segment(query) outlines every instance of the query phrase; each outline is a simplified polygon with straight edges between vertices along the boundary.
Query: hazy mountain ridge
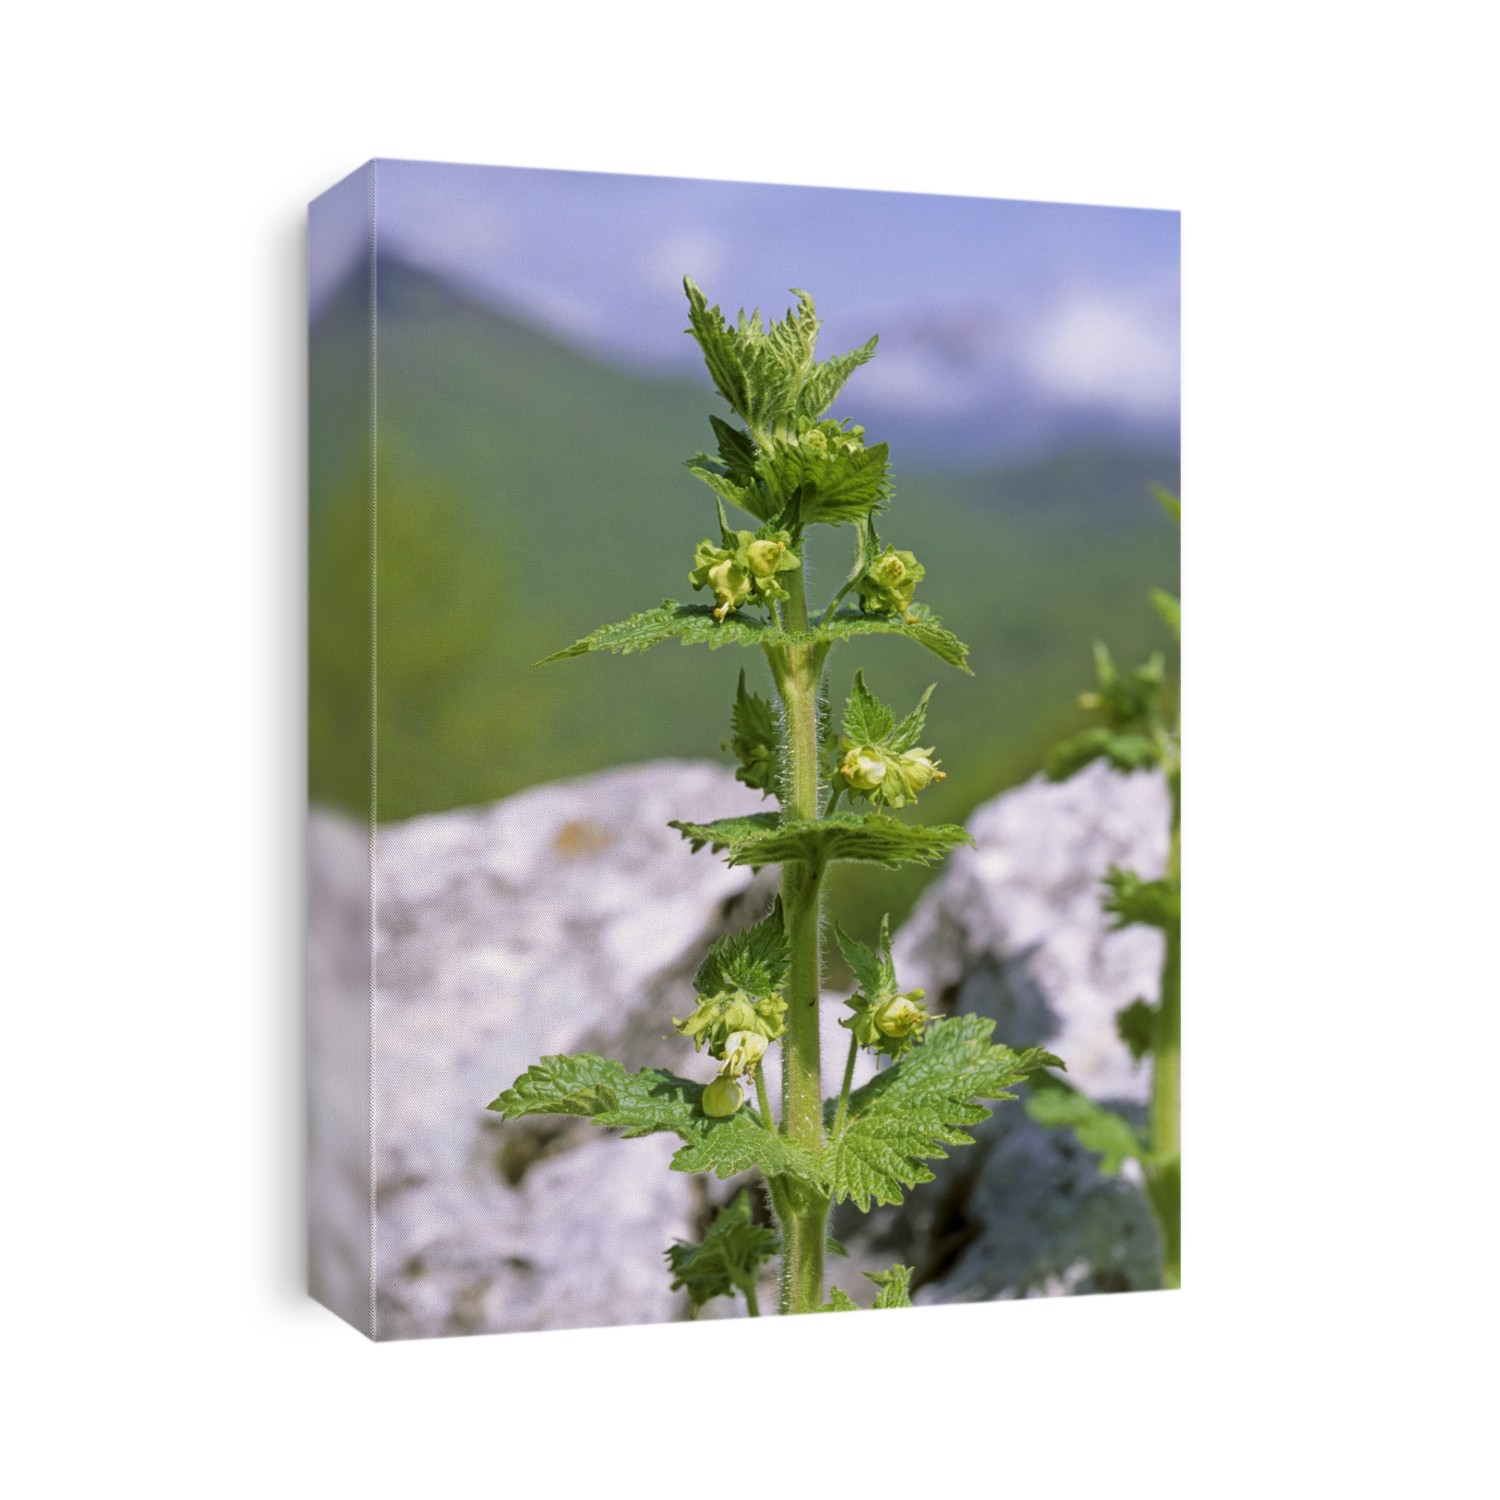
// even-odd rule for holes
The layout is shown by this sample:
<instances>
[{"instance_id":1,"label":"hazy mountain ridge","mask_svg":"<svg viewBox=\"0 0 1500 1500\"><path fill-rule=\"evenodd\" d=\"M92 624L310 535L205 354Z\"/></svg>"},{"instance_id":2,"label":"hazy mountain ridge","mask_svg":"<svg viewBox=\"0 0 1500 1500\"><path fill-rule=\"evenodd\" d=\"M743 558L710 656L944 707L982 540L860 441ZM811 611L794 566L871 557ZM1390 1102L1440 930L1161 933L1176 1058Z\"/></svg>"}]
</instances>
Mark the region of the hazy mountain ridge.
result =
<instances>
[{"instance_id":1,"label":"hazy mountain ridge","mask_svg":"<svg viewBox=\"0 0 1500 1500\"><path fill-rule=\"evenodd\" d=\"M723 406L707 382L660 381L611 367L458 293L415 267L382 259L378 273L378 468L379 815L384 819L492 800L537 782L664 754L718 755L738 666L764 676L763 662L671 646L624 660L588 658L533 671L529 664L600 624L689 591L692 545L714 527L712 499L681 462L712 442L707 416ZM1124 657L1164 641L1145 599L1152 586L1176 586L1177 538L1145 488L1150 481L1177 486L1177 455L1081 448L989 472L924 472L892 446L897 498L881 521L881 536L916 551L929 571L921 594L973 648L977 679L962 678L908 643L883 640L858 653L873 687L898 703L939 680L929 724L951 778L924 798L923 816L961 819L974 805L1034 771L1048 740L1077 721L1076 694L1091 678L1090 641L1105 635ZM349 686L368 666L368 489L337 454L315 444L312 464L313 700L359 702ZM310 386L314 426L369 396L358 376L369 356L369 278L358 274L326 304L312 331ZM358 804L349 767L369 760L357 714L313 716L312 787L316 799ZM816 527L807 571L814 598L835 588L846 567L846 538ZM834 653L834 697L845 692L854 656ZM836 409L863 418L857 372Z\"/></svg>"}]
</instances>

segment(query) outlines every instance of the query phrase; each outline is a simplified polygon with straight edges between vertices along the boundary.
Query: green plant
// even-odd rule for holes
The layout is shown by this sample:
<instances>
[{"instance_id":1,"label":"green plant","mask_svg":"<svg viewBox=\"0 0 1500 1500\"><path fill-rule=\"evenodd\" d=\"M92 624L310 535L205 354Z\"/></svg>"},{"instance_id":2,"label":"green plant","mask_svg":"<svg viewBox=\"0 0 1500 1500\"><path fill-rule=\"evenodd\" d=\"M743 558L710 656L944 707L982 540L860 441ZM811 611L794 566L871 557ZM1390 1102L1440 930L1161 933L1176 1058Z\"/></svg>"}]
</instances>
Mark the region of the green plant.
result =
<instances>
[{"instance_id":1,"label":"green plant","mask_svg":"<svg viewBox=\"0 0 1500 1500\"><path fill-rule=\"evenodd\" d=\"M631 1074L619 1062L591 1055L545 1057L488 1106L510 1120L532 1114L576 1115L634 1136L666 1131L682 1138L671 1167L728 1178L754 1169L764 1181L774 1229L752 1224L749 1200L738 1196L697 1246L679 1244L667 1253L676 1285L687 1287L695 1307L711 1296L745 1294L753 1314L756 1270L772 1256L781 1257L781 1310L787 1314L851 1308L855 1303L837 1288L824 1300L829 1207L839 1202L899 1204L907 1190L934 1177L927 1165L991 1112L978 1100L1013 1099L1012 1087L1055 1057L1036 1048L1019 1054L990 1040L990 1020L929 1016L921 990L899 991L886 923L874 949L839 931L838 942L860 985L843 1020L850 1034L840 1090L825 1099L820 1050L824 881L834 861L929 865L969 839L956 825L918 826L894 817L944 774L923 738L930 689L901 719L857 675L837 732L828 722L823 679L834 646L870 634L903 636L967 673L967 650L914 595L926 574L912 553L881 542L874 519L892 498L887 444L866 444L863 429L824 416L853 371L874 356L876 341L824 362L814 359L819 322L805 292L783 321L764 326L757 312L730 325L688 280L689 325L715 386L738 423L711 416L717 454L696 454L687 466L714 494L718 538L698 542L688 579L712 604L664 604L583 638L548 661L599 651L636 653L666 641L759 649L768 665L776 702L751 691L741 671L729 739L741 781L777 800L778 810L706 823L674 822L696 851L709 846L736 866L781 868L781 895L759 923L714 944L694 976L698 1003L676 1030L721 1065L707 1086L654 1067ZM852 531L852 565L823 609L808 609L809 540L819 526ZM877 1278L876 1307L908 1305L910 1271L899 1266ZM782 1084L779 1119L770 1101L763 1064L771 1048L779 1048ZM851 1088L861 1047L888 1060L869 1083ZM748 515L755 527L731 529L726 504Z\"/></svg>"},{"instance_id":2,"label":"green plant","mask_svg":"<svg viewBox=\"0 0 1500 1500\"><path fill-rule=\"evenodd\" d=\"M1178 716L1168 710L1164 658L1159 652L1129 674L1120 673L1103 643L1095 644L1096 688L1082 695L1079 703L1102 720L1056 747L1047 767L1050 780L1063 781L1099 758L1125 773L1157 768L1165 773L1170 799L1170 840L1163 876L1147 881L1134 871L1112 866L1104 878L1104 909L1113 916L1116 930L1132 925L1154 926L1164 934L1164 954L1157 1002L1137 998L1116 1016L1118 1032L1135 1058L1152 1057L1152 1085L1144 1139L1123 1117L1098 1105L1050 1074L1038 1073L1025 1106L1033 1118L1050 1127L1071 1127L1084 1147L1100 1153L1102 1170L1115 1174L1127 1158L1139 1161L1162 1242L1164 1284L1180 1286L1181 1237L1180 1190L1181 737ZM1174 635L1180 636L1180 601L1158 589L1150 601ZM1180 502L1158 486L1155 497L1172 518L1180 523Z\"/></svg>"}]
</instances>

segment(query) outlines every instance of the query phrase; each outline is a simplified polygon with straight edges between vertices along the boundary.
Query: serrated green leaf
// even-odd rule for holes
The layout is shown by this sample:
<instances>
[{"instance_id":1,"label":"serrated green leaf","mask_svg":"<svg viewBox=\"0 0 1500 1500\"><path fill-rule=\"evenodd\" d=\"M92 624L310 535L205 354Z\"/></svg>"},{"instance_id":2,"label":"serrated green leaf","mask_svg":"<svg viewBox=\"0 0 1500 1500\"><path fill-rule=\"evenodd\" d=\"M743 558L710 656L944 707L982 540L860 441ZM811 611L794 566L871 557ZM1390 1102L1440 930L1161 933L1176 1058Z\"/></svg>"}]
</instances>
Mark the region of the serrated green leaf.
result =
<instances>
[{"instance_id":1,"label":"serrated green leaf","mask_svg":"<svg viewBox=\"0 0 1500 1500\"><path fill-rule=\"evenodd\" d=\"M1096 642L1094 648L1097 690L1083 695L1079 703L1103 714L1110 729L1126 733L1148 732L1158 721L1165 679L1165 661L1161 653L1153 653L1147 662L1127 673L1119 672L1104 642Z\"/></svg>"},{"instance_id":2,"label":"serrated green leaf","mask_svg":"<svg viewBox=\"0 0 1500 1500\"><path fill-rule=\"evenodd\" d=\"M910 1285L913 1268L898 1264L883 1272L868 1272L862 1273L880 1288L872 1309L911 1308ZM820 1312L857 1311L863 1309L838 1287L830 1287L830 1300L815 1310Z\"/></svg>"},{"instance_id":3,"label":"serrated green leaf","mask_svg":"<svg viewBox=\"0 0 1500 1500\"><path fill-rule=\"evenodd\" d=\"M699 1110L702 1087L663 1070L646 1068L632 1075L618 1061L589 1054L544 1056L486 1107L512 1119L534 1114L560 1114L590 1118L602 1126L624 1129L630 1137L666 1130L680 1132Z\"/></svg>"},{"instance_id":4,"label":"serrated green leaf","mask_svg":"<svg viewBox=\"0 0 1500 1500\"><path fill-rule=\"evenodd\" d=\"M720 1296L732 1297L736 1291L753 1293L760 1266L780 1252L780 1241L772 1229L752 1223L752 1206L748 1191L742 1188L728 1205L720 1209L700 1243L677 1241L664 1253L673 1276L671 1290L687 1289L695 1313L708 1301Z\"/></svg>"},{"instance_id":5,"label":"serrated green leaf","mask_svg":"<svg viewBox=\"0 0 1500 1500\"><path fill-rule=\"evenodd\" d=\"M861 671L857 671L843 717L844 734L853 744L870 745L883 741L895 729L895 713L868 689Z\"/></svg>"},{"instance_id":6,"label":"serrated green leaf","mask_svg":"<svg viewBox=\"0 0 1500 1500\"><path fill-rule=\"evenodd\" d=\"M721 819L704 825L676 819L668 824L690 841L692 852L697 853L707 845L714 852L731 851L730 863L749 864L749 859L737 859L732 856L741 852L754 850L764 839L780 832L783 826L783 817L778 812L765 813Z\"/></svg>"},{"instance_id":7,"label":"serrated green leaf","mask_svg":"<svg viewBox=\"0 0 1500 1500\"><path fill-rule=\"evenodd\" d=\"M728 935L714 942L694 975L694 988L699 995L712 995L739 989L754 997L768 996L784 987L790 962L780 898L767 916L743 932Z\"/></svg>"},{"instance_id":8,"label":"serrated green leaf","mask_svg":"<svg viewBox=\"0 0 1500 1500\"><path fill-rule=\"evenodd\" d=\"M854 609L840 609L829 618L820 621L811 633L817 640L836 641L867 634L896 634L912 639L950 664L972 675L968 662L968 647L942 625L924 605L914 605L911 610L912 620L907 620L898 615L866 614Z\"/></svg>"},{"instance_id":9,"label":"serrated green leaf","mask_svg":"<svg viewBox=\"0 0 1500 1500\"><path fill-rule=\"evenodd\" d=\"M1101 1156L1100 1170L1109 1175L1117 1175L1125 1159L1143 1159L1143 1147L1133 1128L1124 1118L1096 1103L1062 1081L1045 1074L1038 1074L1023 1107L1032 1120L1047 1129L1070 1128L1082 1147Z\"/></svg>"},{"instance_id":10,"label":"serrated green leaf","mask_svg":"<svg viewBox=\"0 0 1500 1500\"><path fill-rule=\"evenodd\" d=\"M689 333L698 344L715 387L733 410L745 418L752 405L734 332L728 328L717 304L710 309L703 293L689 278L684 278L684 285L689 304Z\"/></svg>"},{"instance_id":11,"label":"serrated green leaf","mask_svg":"<svg viewBox=\"0 0 1500 1500\"><path fill-rule=\"evenodd\" d=\"M672 1158L672 1169L687 1172L710 1171L724 1179L755 1167L768 1176L791 1175L822 1189L827 1169L815 1154L766 1128L745 1108L726 1118L710 1118L700 1109L703 1086L659 1069L646 1068L632 1075L617 1061L589 1054L545 1056L487 1106L509 1120L533 1114L557 1114L588 1118L601 1127L622 1129L628 1138L671 1131L686 1143Z\"/></svg>"},{"instance_id":12,"label":"serrated green leaf","mask_svg":"<svg viewBox=\"0 0 1500 1500\"><path fill-rule=\"evenodd\" d=\"M931 1022L927 1041L850 1096L845 1126L828 1145L826 1156L831 1190L836 1201L851 1199L865 1212L873 1201L883 1204L901 1204L904 1190L933 1178L924 1162L947 1156L943 1146L973 1142L961 1127L977 1125L992 1113L978 1099L1013 1099L1012 1088L1041 1066L1061 1066L1060 1061L1039 1047L1019 1053L990 1042L994 1021L970 1015ZM837 1106L829 1100L830 1121Z\"/></svg>"},{"instance_id":13,"label":"serrated green leaf","mask_svg":"<svg viewBox=\"0 0 1500 1500\"><path fill-rule=\"evenodd\" d=\"M896 725L889 739L889 748L896 752L905 753L917 745L925 730L927 707L936 685L932 684L926 689L916 707Z\"/></svg>"},{"instance_id":14,"label":"serrated green leaf","mask_svg":"<svg viewBox=\"0 0 1500 1500\"><path fill-rule=\"evenodd\" d=\"M878 863L892 868L908 864L931 865L962 845L974 846L974 841L964 828L954 825L908 825L886 814L837 813L823 821L820 826L825 830L824 858L829 861L840 860Z\"/></svg>"},{"instance_id":15,"label":"serrated green leaf","mask_svg":"<svg viewBox=\"0 0 1500 1500\"><path fill-rule=\"evenodd\" d=\"M719 820L706 825L674 820L670 825L690 840L694 853L709 844L715 852L728 851L730 865L755 868L804 860L873 862L893 868L905 864L931 864L961 845L974 843L967 831L955 825L907 825L888 815L840 812L818 821L785 819L773 813Z\"/></svg>"},{"instance_id":16,"label":"serrated green leaf","mask_svg":"<svg viewBox=\"0 0 1500 1500\"><path fill-rule=\"evenodd\" d=\"M741 668L732 716L732 738L721 747L733 751L739 762L735 772L736 779L751 788L769 795L776 785L780 762L780 743L773 707L769 700L748 691L745 672Z\"/></svg>"},{"instance_id":17,"label":"serrated green leaf","mask_svg":"<svg viewBox=\"0 0 1500 1500\"><path fill-rule=\"evenodd\" d=\"M689 472L707 484L721 500L727 500L763 523L771 521L779 508L775 502L753 479L741 482L689 461Z\"/></svg>"},{"instance_id":18,"label":"serrated green leaf","mask_svg":"<svg viewBox=\"0 0 1500 1500\"><path fill-rule=\"evenodd\" d=\"M839 1287L835 1286L830 1289L830 1300L818 1307L816 1311L822 1313L861 1310L858 1305L845 1293Z\"/></svg>"},{"instance_id":19,"label":"serrated green leaf","mask_svg":"<svg viewBox=\"0 0 1500 1500\"><path fill-rule=\"evenodd\" d=\"M727 422L715 414L711 414L709 420L716 437L719 459L727 476L740 483L750 482L755 476L756 447L749 434Z\"/></svg>"},{"instance_id":20,"label":"serrated green leaf","mask_svg":"<svg viewBox=\"0 0 1500 1500\"><path fill-rule=\"evenodd\" d=\"M755 1168L767 1177L791 1177L825 1191L828 1170L820 1156L765 1127L744 1108L725 1119L711 1121L700 1114L683 1133L688 1142L672 1157L671 1169L686 1172L712 1172L723 1180Z\"/></svg>"},{"instance_id":21,"label":"serrated green leaf","mask_svg":"<svg viewBox=\"0 0 1500 1500\"><path fill-rule=\"evenodd\" d=\"M1102 880L1108 892L1103 902L1104 910L1114 915L1113 929L1118 930L1131 925L1145 925L1165 930L1180 921L1180 896L1176 883L1165 880L1144 880L1136 872L1112 865Z\"/></svg>"},{"instance_id":22,"label":"serrated green leaf","mask_svg":"<svg viewBox=\"0 0 1500 1500\"><path fill-rule=\"evenodd\" d=\"M761 462L777 494L796 496L798 520L803 524L848 524L862 521L887 502L890 496L888 445L858 446L847 452L836 445L821 452L802 444L779 444Z\"/></svg>"},{"instance_id":23,"label":"serrated green leaf","mask_svg":"<svg viewBox=\"0 0 1500 1500\"><path fill-rule=\"evenodd\" d=\"M834 929L837 942L856 980L858 989L873 1002L888 999L896 993L896 984L889 932L889 914L882 916L878 947L873 950L835 924Z\"/></svg>"},{"instance_id":24,"label":"serrated green leaf","mask_svg":"<svg viewBox=\"0 0 1500 1500\"><path fill-rule=\"evenodd\" d=\"M820 363L814 358L820 324L813 301L804 290L791 289L798 303L781 321L763 325L759 312L741 313L731 327L718 306L709 307L704 293L687 277L684 282L689 304L689 332L698 343L713 381L720 394L752 430L767 430L777 422L790 423L798 417L817 419L831 404L852 372L874 356L878 339L874 336L859 348Z\"/></svg>"},{"instance_id":25,"label":"serrated green leaf","mask_svg":"<svg viewBox=\"0 0 1500 1500\"><path fill-rule=\"evenodd\" d=\"M674 638L686 645L704 644L714 648L726 645L759 646L784 643L786 636L775 623L735 612L720 622L714 618L712 606L685 605L667 599L659 607L600 628L566 648L543 659L541 665L597 651L608 651L620 654L642 651Z\"/></svg>"},{"instance_id":26,"label":"serrated green leaf","mask_svg":"<svg viewBox=\"0 0 1500 1500\"><path fill-rule=\"evenodd\" d=\"M968 648L919 605L914 608L915 621L844 611L805 632L786 630L772 620L736 612L717 622L711 606L684 604L666 599L659 607L600 628L536 664L541 665L598 651L626 654L645 650L675 638L685 645L771 647L833 642L864 634L897 634L909 637L965 672L971 672L967 664Z\"/></svg>"},{"instance_id":27,"label":"serrated green leaf","mask_svg":"<svg viewBox=\"0 0 1500 1500\"><path fill-rule=\"evenodd\" d=\"M860 348L830 359L816 366L806 379L798 400L798 415L814 419L820 417L832 403L854 370L874 357L879 336L876 335Z\"/></svg>"},{"instance_id":28,"label":"serrated green leaf","mask_svg":"<svg viewBox=\"0 0 1500 1500\"><path fill-rule=\"evenodd\" d=\"M914 1269L899 1263L884 1272L865 1272L865 1276L881 1288L873 1305L875 1310L911 1307L910 1284Z\"/></svg>"},{"instance_id":29,"label":"serrated green leaf","mask_svg":"<svg viewBox=\"0 0 1500 1500\"><path fill-rule=\"evenodd\" d=\"M888 503L891 497L888 443L881 442L837 457L828 471L812 475L801 496L800 515L803 524L850 524L867 517Z\"/></svg>"},{"instance_id":30,"label":"serrated green leaf","mask_svg":"<svg viewBox=\"0 0 1500 1500\"><path fill-rule=\"evenodd\" d=\"M747 316L742 310L733 328L729 326L718 306L708 307L703 292L688 278L684 283L689 303L689 332L698 343L714 384L728 404L754 431L794 416L802 384L814 365L813 352L819 325L811 298L804 292L794 292L799 304L782 321L763 326L758 311Z\"/></svg>"}]
</instances>

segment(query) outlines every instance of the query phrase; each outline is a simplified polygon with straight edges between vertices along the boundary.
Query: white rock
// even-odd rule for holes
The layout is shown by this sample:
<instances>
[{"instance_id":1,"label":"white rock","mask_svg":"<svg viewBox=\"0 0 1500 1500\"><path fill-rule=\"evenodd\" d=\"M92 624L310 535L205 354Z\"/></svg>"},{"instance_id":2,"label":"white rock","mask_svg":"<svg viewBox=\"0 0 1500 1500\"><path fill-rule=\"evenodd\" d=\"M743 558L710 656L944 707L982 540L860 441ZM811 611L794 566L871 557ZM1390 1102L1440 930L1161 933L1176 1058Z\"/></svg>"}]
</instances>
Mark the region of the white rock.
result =
<instances>
[{"instance_id":1,"label":"white rock","mask_svg":"<svg viewBox=\"0 0 1500 1500\"><path fill-rule=\"evenodd\" d=\"M1099 762L1058 786L1038 779L982 806L967 824L979 847L955 852L895 937L894 954L902 987L921 984L944 1009L995 1018L995 1039L1016 1046L1046 1045L1066 1062L1068 1079L1092 1098L1115 1105L1139 1124L1149 1089L1149 1063L1136 1063L1116 1033L1115 1014L1138 996L1157 998L1162 950L1161 934L1137 927L1114 932L1101 907L1101 878L1113 863L1152 878L1162 874L1168 841L1168 797L1160 775L1120 776ZM1159 1284L1159 1240L1146 1201L1129 1178L1103 1177L1069 1131L1046 1131L1031 1121L1019 1102L1001 1102L992 1119L973 1131L976 1143L933 1165L938 1179L915 1190L901 1210L879 1210L864 1221L842 1215L838 1228L860 1270L903 1260L919 1270L918 1302L960 1301L1154 1287Z\"/></svg>"},{"instance_id":2,"label":"white rock","mask_svg":"<svg viewBox=\"0 0 1500 1500\"><path fill-rule=\"evenodd\" d=\"M1123 777L1098 761L1069 781L1054 785L1039 778L980 807L967 825L978 847L957 850L896 935L893 951L903 986L923 985L949 1009L982 1013L997 1019L997 1038L1016 1046L1045 1045L1065 1060L1070 1081L1095 1099L1145 1102L1150 1070L1133 1059L1115 1031L1115 1014L1137 996L1156 997L1162 956L1161 933L1138 926L1115 932L1101 907L1101 879L1112 864L1124 865L1151 879L1161 875L1167 854L1169 806L1163 778L1146 772Z\"/></svg>"},{"instance_id":3,"label":"white rock","mask_svg":"<svg viewBox=\"0 0 1500 1500\"><path fill-rule=\"evenodd\" d=\"M771 887L705 853L694 857L668 820L705 820L759 810L764 804L720 765L656 761L528 791L489 807L430 816L378 829L375 844L375 1002L374 1127L377 1335L383 1338L666 1320L683 1315L682 1295L669 1292L662 1254L675 1236L689 1237L706 1198L702 1183L665 1168L675 1144L666 1137L620 1142L553 1120L504 1123L483 1107L532 1063L550 1053L592 1050L620 1056L632 1067L669 1060L670 1017L691 1009L691 972L714 936L763 914ZM360 1207L363 1081L352 1075L348 1094L314 1105L342 1121L343 1148L315 1159L313 1191ZM313 1285L342 1312L360 1300L360 1215L351 1211L346 1232L313 1236ZM358 988L345 983L339 1003L315 1003L309 1059L315 1080L330 1077L330 1048L345 1056L367 1022ZM317 814L311 834L315 849L336 845L351 860L364 834L332 814ZM708 1079L715 1065L679 1043L678 1071ZM315 901L313 953L341 924ZM366 897L353 879L342 896L355 908L341 926L358 931L357 908Z\"/></svg>"}]
</instances>

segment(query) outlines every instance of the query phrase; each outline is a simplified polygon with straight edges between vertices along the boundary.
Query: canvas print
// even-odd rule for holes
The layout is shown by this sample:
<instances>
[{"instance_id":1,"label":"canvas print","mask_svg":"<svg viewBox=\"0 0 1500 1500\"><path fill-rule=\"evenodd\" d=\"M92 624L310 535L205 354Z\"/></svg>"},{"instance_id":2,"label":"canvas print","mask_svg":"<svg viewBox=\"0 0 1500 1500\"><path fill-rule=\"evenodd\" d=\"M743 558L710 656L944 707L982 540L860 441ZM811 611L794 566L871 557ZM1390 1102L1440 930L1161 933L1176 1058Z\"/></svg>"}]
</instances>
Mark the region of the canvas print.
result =
<instances>
[{"instance_id":1,"label":"canvas print","mask_svg":"<svg viewBox=\"0 0 1500 1500\"><path fill-rule=\"evenodd\" d=\"M310 208L308 1226L312 1294L378 1340L1170 1289L1183 1279L1180 1187L1179 222L1175 212L380 160L333 187Z\"/></svg>"}]
</instances>

